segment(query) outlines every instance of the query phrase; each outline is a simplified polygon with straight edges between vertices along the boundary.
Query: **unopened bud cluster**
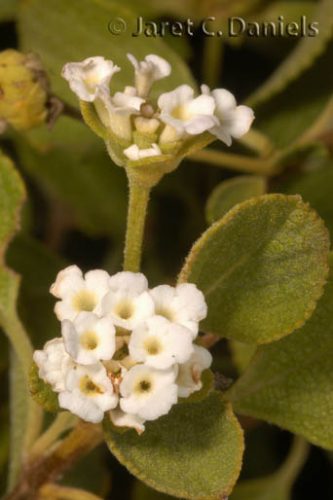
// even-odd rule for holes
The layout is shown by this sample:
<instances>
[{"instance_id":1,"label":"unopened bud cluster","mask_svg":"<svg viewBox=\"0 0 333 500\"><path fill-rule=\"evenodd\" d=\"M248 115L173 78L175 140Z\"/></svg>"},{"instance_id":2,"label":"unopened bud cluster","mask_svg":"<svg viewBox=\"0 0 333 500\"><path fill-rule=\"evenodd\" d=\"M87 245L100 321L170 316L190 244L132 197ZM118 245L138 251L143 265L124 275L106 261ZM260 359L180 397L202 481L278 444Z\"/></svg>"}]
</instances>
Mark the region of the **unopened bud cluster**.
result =
<instances>
[{"instance_id":1,"label":"unopened bud cluster","mask_svg":"<svg viewBox=\"0 0 333 500\"><path fill-rule=\"evenodd\" d=\"M144 423L158 418L168 413L180 398L186 398L202 388L201 373L210 367L212 358L208 351L194 343L199 331L199 322L207 315L207 307L203 295L194 284L181 284L175 287L164 285L149 289L146 277L142 273L120 272L112 276L102 270L91 271L83 275L78 266L70 266L59 273L50 291L59 300L55 306L55 312L61 323L61 336L46 343L43 350L34 351L34 360L38 367L40 378L50 385L58 395L59 405L86 421L97 423L108 413L114 425L122 427L134 427L139 434L145 430Z\"/></svg>"}]
</instances>

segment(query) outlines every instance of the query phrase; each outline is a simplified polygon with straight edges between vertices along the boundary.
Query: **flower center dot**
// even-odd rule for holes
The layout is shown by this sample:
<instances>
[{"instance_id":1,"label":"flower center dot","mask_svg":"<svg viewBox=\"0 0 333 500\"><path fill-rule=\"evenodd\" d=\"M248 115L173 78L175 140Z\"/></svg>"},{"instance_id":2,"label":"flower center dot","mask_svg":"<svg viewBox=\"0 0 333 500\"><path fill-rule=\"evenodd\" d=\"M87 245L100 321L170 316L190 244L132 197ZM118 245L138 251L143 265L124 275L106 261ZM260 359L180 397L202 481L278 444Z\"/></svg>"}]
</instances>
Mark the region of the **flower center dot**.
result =
<instances>
[{"instance_id":1,"label":"flower center dot","mask_svg":"<svg viewBox=\"0 0 333 500\"><path fill-rule=\"evenodd\" d=\"M152 338L148 338L145 342L145 348L148 354L151 355L156 355L160 352L162 351L161 346L157 339Z\"/></svg>"},{"instance_id":2,"label":"flower center dot","mask_svg":"<svg viewBox=\"0 0 333 500\"><path fill-rule=\"evenodd\" d=\"M82 393L89 395L103 394L104 391L96 384L95 384L91 378L86 375L87 376L83 376L80 380L80 389Z\"/></svg>"},{"instance_id":3,"label":"flower center dot","mask_svg":"<svg viewBox=\"0 0 333 500\"><path fill-rule=\"evenodd\" d=\"M96 335L95 332L91 331L87 331L81 336L80 341L80 343L83 348L89 350L93 350L97 347L98 343L98 340Z\"/></svg>"},{"instance_id":4,"label":"flower center dot","mask_svg":"<svg viewBox=\"0 0 333 500\"><path fill-rule=\"evenodd\" d=\"M79 311L83 311L92 312L95 308L97 304L97 299L95 294L87 290L82 290L74 296L73 301L73 306L75 310Z\"/></svg>"},{"instance_id":5,"label":"flower center dot","mask_svg":"<svg viewBox=\"0 0 333 500\"><path fill-rule=\"evenodd\" d=\"M115 312L120 318L126 320L130 318L133 314L133 305L128 302L123 302L119 304Z\"/></svg>"}]
</instances>

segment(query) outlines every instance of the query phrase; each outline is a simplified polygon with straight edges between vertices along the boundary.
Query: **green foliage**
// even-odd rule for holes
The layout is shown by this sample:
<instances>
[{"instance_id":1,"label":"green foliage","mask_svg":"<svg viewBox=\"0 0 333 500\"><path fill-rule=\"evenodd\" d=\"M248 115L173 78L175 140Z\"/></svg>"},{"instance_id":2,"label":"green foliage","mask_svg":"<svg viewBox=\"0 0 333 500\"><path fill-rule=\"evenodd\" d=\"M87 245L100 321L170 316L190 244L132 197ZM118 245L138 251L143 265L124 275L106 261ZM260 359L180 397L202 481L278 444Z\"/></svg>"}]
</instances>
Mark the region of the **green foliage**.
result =
<instances>
[{"instance_id":1,"label":"green foliage","mask_svg":"<svg viewBox=\"0 0 333 500\"><path fill-rule=\"evenodd\" d=\"M249 363L256 351L257 347L255 344L248 344L231 339L229 342L230 349L233 362L239 373L242 373L247 367Z\"/></svg>"},{"instance_id":2,"label":"green foliage","mask_svg":"<svg viewBox=\"0 0 333 500\"><path fill-rule=\"evenodd\" d=\"M1 0L0 7L0 22L5 21L9 21L14 19L16 14L18 0Z\"/></svg>"},{"instance_id":3,"label":"green foliage","mask_svg":"<svg viewBox=\"0 0 333 500\"><path fill-rule=\"evenodd\" d=\"M331 354L333 341L333 277L331 272L330 280L326 286L324 295L319 302L315 312L310 320L300 329L287 338L268 346L260 347L246 371L231 389L229 396L237 412L266 420L305 437L309 441L329 449L333 449L333 431L331 423L333 414L333 402L332 398L333 384L333 362ZM333 265L332 255L329 262Z\"/></svg>"},{"instance_id":4,"label":"green foliage","mask_svg":"<svg viewBox=\"0 0 333 500\"><path fill-rule=\"evenodd\" d=\"M140 59L149 53L155 53L169 60L173 68L172 75L157 85L155 91L159 93L163 90L168 90L182 83L195 84L186 66L178 56L161 39L141 37L133 38L131 34L136 30L136 24L137 14L123 4L107 0L76 0L69 3L65 0L50 0L46 3L42 0L32 0L28 2L22 2L19 14L19 31L22 47L26 51L31 50L38 53L44 62L50 74L54 92L62 98L77 105L76 97L70 91L68 85L60 75L62 67L66 61L78 61L96 54L101 55L113 60L117 64L122 67L122 71L112 79L113 87L118 91L133 80L133 69L126 57L128 51ZM128 28L127 32L117 36L111 34L108 29L108 23L120 17L127 23ZM59 43L59 36L61 32L61 43Z\"/></svg>"},{"instance_id":5,"label":"green foliage","mask_svg":"<svg viewBox=\"0 0 333 500\"><path fill-rule=\"evenodd\" d=\"M29 387L30 393L35 402L42 406L45 411L51 412L55 412L59 411L58 397L49 384L44 382L38 375L38 369L37 364L33 363L30 370L29 377Z\"/></svg>"},{"instance_id":6,"label":"green foliage","mask_svg":"<svg viewBox=\"0 0 333 500\"><path fill-rule=\"evenodd\" d=\"M286 88L284 92L278 94L262 105L257 106L256 111L256 127L270 137L277 148L291 148L321 114L332 97L333 75L327 71L327 67L329 67L333 52L333 42L331 42L323 53L309 69L304 73L302 77L295 80ZM313 89L320 89L320 92L313 92Z\"/></svg>"},{"instance_id":7,"label":"green foliage","mask_svg":"<svg viewBox=\"0 0 333 500\"><path fill-rule=\"evenodd\" d=\"M266 180L264 177L256 176L239 176L227 180L219 184L213 191L208 200L206 208L206 218L209 224L211 224L221 218L232 208L237 204L247 200L247 199L264 194L266 190Z\"/></svg>"},{"instance_id":8,"label":"green foliage","mask_svg":"<svg viewBox=\"0 0 333 500\"><path fill-rule=\"evenodd\" d=\"M207 230L192 248L180 275L180 282L193 282L204 292L208 307L208 315L202 326L203 330L245 342L258 344L270 342L289 334L304 323L311 315L318 299L321 295L327 274L327 261L329 242L327 231L322 222L309 206L303 203L300 197L273 194L261 196L238 205Z\"/></svg>"},{"instance_id":9,"label":"green foliage","mask_svg":"<svg viewBox=\"0 0 333 500\"><path fill-rule=\"evenodd\" d=\"M22 182L11 161L0 152L0 325L8 337L13 349L10 374L11 388L13 395L11 407L11 419L13 423L11 430L11 454L9 472L9 486L12 486L19 472L22 459L22 450L26 449L33 441L38 432L41 419L40 411L28 396L27 373L32 356L32 347L29 339L18 317L16 307L20 280L18 276L6 267L4 260L4 255L8 244L14 233L18 229L20 208L25 198L25 190Z\"/></svg>"},{"instance_id":10,"label":"green foliage","mask_svg":"<svg viewBox=\"0 0 333 500\"><path fill-rule=\"evenodd\" d=\"M182 498L201 500L212 500L218 497L227 496L231 491L237 479L240 470L243 450L243 441L241 429L229 406L223 400L220 394L214 392L206 399L200 403L193 403L176 405L168 415L148 424L146 430L140 437L132 430L123 435L115 432L110 424L105 424L105 438L111 452L137 477L150 486L162 492Z\"/></svg>"},{"instance_id":11,"label":"green foliage","mask_svg":"<svg viewBox=\"0 0 333 500\"><path fill-rule=\"evenodd\" d=\"M332 37L333 27L333 5L331 0L320 0L317 11L313 13L312 18L318 22L319 32L318 36L302 38L295 48L270 77L250 98L247 103L251 106L257 106L258 104L268 100L278 93L282 91L294 80L300 77L300 75L312 65L317 57L323 52L328 41ZM288 16L289 9L294 10L296 5L297 12L290 13L291 20L295 20L301 15L305 14L304 10L307 5L303 2L275 2L266 9L263 13L263 20L275 19L283 13L285 17ZM256 18L256 22L261 20Z\"/></svg>"},{"instance_id":12,"label":"green foliage","mask_svg":"<svg viewBox=\"0 0 333 500\"><path fill-rule=\"evenodd\" d=\"M93 235L122 235L126 218L126 182L123 171L112 164L101 141L93 136L85 126L80 123L64 118L58 121L51 134L45 130L34 131L29 137L31 145L25 140L19 137L18 144L22 165L37 182L57 199L61 200L63 204L63 211L70 209L73 220L83 231Z\"/></svg>"},{"instance_id":13,"label":"green foliage","mask_svg":"<svg viewBox=\"0 0 333 500\"><path fill-rule=\"evenodd\" d=\"M283 182L280 182L277 187L278 190L287 194L298 194L313 207L323 219L330 232L333 236L333 199L332 195L333 189L333 161L327 160L316 168L306 170L290 176Z\"/></svg>"}]
</instances>

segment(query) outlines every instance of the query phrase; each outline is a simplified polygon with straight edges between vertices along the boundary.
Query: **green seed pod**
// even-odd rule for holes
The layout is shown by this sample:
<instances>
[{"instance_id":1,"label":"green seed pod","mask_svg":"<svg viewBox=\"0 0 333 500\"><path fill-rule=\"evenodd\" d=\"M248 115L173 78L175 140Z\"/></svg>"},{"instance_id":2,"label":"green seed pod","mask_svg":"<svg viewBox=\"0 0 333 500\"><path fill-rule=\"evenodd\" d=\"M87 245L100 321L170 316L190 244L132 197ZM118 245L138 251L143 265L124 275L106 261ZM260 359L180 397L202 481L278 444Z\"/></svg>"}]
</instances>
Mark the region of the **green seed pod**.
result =
<instances>
[{"instance_id":1,"label":"green seed pod","mask_svg":"<svg viewBox=\"0 0 333 500\"><path fill-rule=\"evenodd\" d=\"M40 61L38 57L31 54L26 55L14 50L11 49L0 52L0 122L9 124L15 129L21 131L30 129L44 123L48 115L47 103L48 97L48 82Z\"/></svg>"}]
</instances>

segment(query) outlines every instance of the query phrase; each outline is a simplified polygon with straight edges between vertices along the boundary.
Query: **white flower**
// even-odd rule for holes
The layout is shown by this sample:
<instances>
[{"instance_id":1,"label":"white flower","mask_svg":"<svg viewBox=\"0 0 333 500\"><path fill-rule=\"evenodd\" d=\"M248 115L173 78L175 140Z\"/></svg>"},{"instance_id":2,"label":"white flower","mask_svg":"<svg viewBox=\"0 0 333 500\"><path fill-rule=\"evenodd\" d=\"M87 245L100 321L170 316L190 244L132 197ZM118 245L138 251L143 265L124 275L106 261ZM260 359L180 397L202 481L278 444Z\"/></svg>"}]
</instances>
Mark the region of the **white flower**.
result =
<instances>
[{"instance_id":1,"label":"white flower","mask_svg":"<svg viewBox=\"0 0 333 500\"><path fill-rule=\"evenodd\" d=\"M215 110L215 114L219 121L220 122L208 131L229 146L232 144L232 137L239 138L248 132L254 119L254 113L252 109L244 105L237 106L236 100L232 93L224 89L216 89L211 92L207 85L202 85L201 88L203 94L214 98L216 107Z\"/></svg>"},{"instance_id":2,"label":"white flower","mask_svg":"<svg viewBox=\"0 0 333 500\"><path fill-rule=\"evenodd\" d=\"M131 357L136 361L145 363L148 366L162 370L170 367L176 363L183 363L187 361L193 353L192 334L187 328L171 323L167 319L160 316L154 316L146 321L135 329L130 337L129 346L129 352Z\"/></svg>"},{"instance_id":3,"label":"white flower","mask_svg":"<svg viewBox=\"0 0 333 500\"><path fill-rule=\"evenodd\" d=\"M62 333L64 340L66 350L76 362L86 365L93 364L101 360L110 360L114 354L116 345L115 338L115 328L111 319L107 318L100 318L93 313L85 312L81 312L73 321L65 320L62 323Z\"/></svg>"},{"instance_id":4,"label":"white flower","mask_svg":"<svg viewBox=\"0 0 333 500\"><path fill-rule=\"evenodd\" d=\"M96 423L102 421L105 412L116 407L118 403L118 396L114 393L112 384L107 375L105 368L100 364L86 366L77 366L68 373L65 384L67 389L59 394L59 403L61 408L67 409L84 420L89 422Z\"/></svg>"},{"instance_id":5,"label":"white flower","mask_svg":"<svg viewBox=\"0 0 333 500\"><path fill-rule=\"evenodd\" d=\"M123 328L127 330L132 330L147 318L153 315L154 307L153 301L148 292L148 283L144 275L140 273L124 272L120 272L109 278L109 285L110 291L104 298L102 302L102 311L104 315L109 315L116 326Z\"/></svg>"},{"instance_id":6,"label":"white flower","mask_svg":"<svg viewBox=\"0 0 333 500\"><path fill-rule=\"evenodd\" d=\"M171 71L171 67L169 63L164 59L156 55L152 54L146 56L144 60L139 62L132 54L127 54L128 58L132 64L135 70L135 84L137 91L138 95L142 97L146 97L149 93L152 85L156 81L166 77L170 75Z\"/></svg>"},{"instance_id":7,"label":"white flower","mask_svg":"<svg viewBox=\"0 0 333 500\"><path fill-rule=\"evenodd\" d=\"M54 338L46 343L43 350L37 350L34 352L33 359L39 369L39 377L43 380L51 385L53 390L57 392L63 391L65 387L64 384L65 378L68 372L73 366L73 362L65 349L63 339L61 338Z\"/></svg>"},{"instance_id":8,"label":"white flower","mask_svg":"<svg viewBox=\"0 0 333 500\"><path fill-rule=\"evenodd\" d=\"M176 140L185 134L194 135L200 134L217 124L217 120L214 116L215 102L213 98L207 95L201 95L195 98L193 89L187 85L181 85L174 90L160 95L158 101L158 105L161 111L160 116L160 120L172 127L175 132L175 138L169 137L171 133L170 129L161 133L161 142L166 142L171 139Z\"/></svg>"},{"instance_id":9,"label":"white flower","mask_svg":"<svg viewBox=\"0 0 333 500\"><path fill-rule=\"evenodd\" d=\"M150 148L144 149L139 149L139 147L135 144L134 144L129 147L123 151L126 157L132 161L136 161L145 158L162 155L162 153L158 145L156 144L152 144Z\"/></svg>"},{"instance_id":10,"label":"white flower","mask_svg":"<svg viewBox=\"0 0 333 500\"><path fill-rule=\"evenodd\" d=\"M102 270L95 270L87 272L83 278L82 272L76 265L70 266L58 273L55 283L51 286L50 291L53 295L61 300L56 303L55 308L55 313L60 321L65 319L72 320L76 317L79 312L83 311L94 312L98 314L101 300L109 290L108 284L109 280L109 274Z\"/></svg>"},{"instance_id":11,"label":"white flower","mask_svg":"<svg viewBox=\"0 0 333 500\"><path fill-rule=\"evenodd\" d=\"M198 323L206 317L207 313L207 307L204 296L200 290L193 284L185 283L173 287L166 285L160 285L151 290L150 293L155 305L155 314L166 317L171 322L184 326L192 332L194 339L197 334L199 328Z\"/></svg>"},{"instance_id":12,"label":"white flower","mask_svg":"<svg viewBox=\"0 0 333 500\"><path fill-rule=\"evenodd\" d=\"M212 356L208 350L200 346L194 345L194 352L189 360L184 364L179 366L179 371L176 383L178 384L178 396L184 398L189 397L192 393L201 389L202 387L201 376L202 372L210 367L212 362Z\"/></svg>"},{"instance_id":13,"label":"white flower","mask_svg":"<svg viewBox=\"0 0 333 500\"><path fill-rule=\"evenodd\" d=\"M177 401L177 388L175 381L177 371L172 368L165 370L157 370L144 365L136 365L126 373L120 385L120 392L122 397L120 399L120 407L123 411L137 416L145 420L154 420L168 413L171 408Z\"/></svg>"},{"instance_id":14,"label":"white flower","mask_svg":"<svg viewBox=\"0 0 333 500\"><path fill-rule=\"evenodd\" d=\"M113 62L107 60L103 57L98 56L88 58L80 62L75 62L67 63L63 68L62 75L69 83L71 90L83 101L93 102L97 98L99 93L102 88L108 88L111 79L114 73L120 71L119 67L113 64Z\"/></svg>"},{"instance_id":15,"label":"white flower","mask_svg":"<svg viewBox=\"0 0 333 500\"><path fill-rule=\"evenodd\" d=\"M114 409L116 410L111 410L109 414L112 422L115 426L120 427L134 428L138 434L142 434L144 432L145 428L144 424L145 420L137 416L126 413L119 409Z\"/></svg>"}]
</instances>

